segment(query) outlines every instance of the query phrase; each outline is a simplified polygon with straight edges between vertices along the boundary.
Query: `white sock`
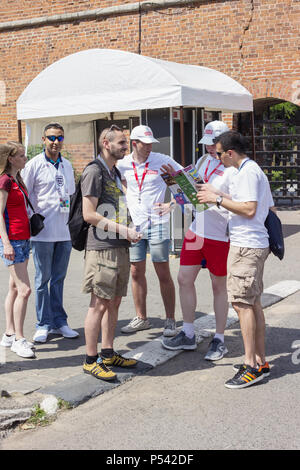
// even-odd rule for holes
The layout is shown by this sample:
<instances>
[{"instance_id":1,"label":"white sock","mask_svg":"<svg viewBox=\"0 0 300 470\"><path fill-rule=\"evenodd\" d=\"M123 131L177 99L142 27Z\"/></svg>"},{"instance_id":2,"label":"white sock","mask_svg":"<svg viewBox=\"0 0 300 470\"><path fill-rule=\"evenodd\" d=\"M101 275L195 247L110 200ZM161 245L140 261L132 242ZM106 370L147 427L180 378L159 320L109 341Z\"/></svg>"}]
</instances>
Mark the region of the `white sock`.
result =
<instances>
[{"instance_id":1,"label":"white sock","mask_svg":"<svg viewBox=\"0 0 300 470\"><path fill-rule=\"evenodd\" d=\"M214 337L215 338L220 339L224 344L224 334L220 334L216 333Z\"/></svg>"},{"instance_id":2,"label":"white sock","mask_svg":"<svg viewBox=\"0 0 300 470\"><path fill-rule=\"evenodd\" d=\"M189 323L183 322L183 328L182 328L186 336L191 339L194 335L194 325L193 323Z\"/></svg>"}]
</instances>

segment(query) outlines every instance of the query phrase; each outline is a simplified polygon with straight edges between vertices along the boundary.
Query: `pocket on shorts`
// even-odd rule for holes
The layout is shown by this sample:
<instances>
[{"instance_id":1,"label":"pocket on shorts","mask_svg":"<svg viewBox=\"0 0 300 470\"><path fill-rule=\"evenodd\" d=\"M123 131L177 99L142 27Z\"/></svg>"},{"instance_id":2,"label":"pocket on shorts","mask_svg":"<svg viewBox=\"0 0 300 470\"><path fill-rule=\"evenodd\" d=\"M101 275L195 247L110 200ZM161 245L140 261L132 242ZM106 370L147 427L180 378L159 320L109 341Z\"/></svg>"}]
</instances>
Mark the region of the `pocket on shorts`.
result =
<instances>
[{"instance_id":1,"label":"pocket on shorts","mask_svg":"<svg viewBox=\"0 0 300 470\"><path fill-rule=\"evenodd\" d=\"M256 269L252 268L249 268L246 275L241 274L240 270L233 268L230 273L229 278L229 287L230 291L235 297L239 297L239 296L248 298L255 297L257 292L256 275Z\"/></svg>"},{"instance_id":2,"label":"pocket on shorts","mask_svg":"<svg viewBox=\"0 0 300 470\"><path fill-rule=\"evenodd\" d=\"M117 279L118 270L115 262L109 263L109 261L106 265L102 264L98 264L98 269L94 276L93 281L93 289L96 294L104 297L105 298L112 298L113 296Z\"/></svg>"}]
</instances>

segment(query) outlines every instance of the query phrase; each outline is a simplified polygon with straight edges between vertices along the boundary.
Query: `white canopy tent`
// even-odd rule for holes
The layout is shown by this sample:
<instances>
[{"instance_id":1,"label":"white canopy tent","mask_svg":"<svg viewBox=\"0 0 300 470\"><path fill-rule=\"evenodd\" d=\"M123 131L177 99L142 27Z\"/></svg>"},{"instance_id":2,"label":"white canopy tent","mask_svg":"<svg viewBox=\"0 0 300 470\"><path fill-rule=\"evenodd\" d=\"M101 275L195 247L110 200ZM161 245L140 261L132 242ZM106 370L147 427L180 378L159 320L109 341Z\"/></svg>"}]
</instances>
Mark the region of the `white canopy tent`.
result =
<instances>
[{"instance_id":1,"label":"white canopy tent","mask_svg":"<svg viewBox=\"0 0 300 470\"><path fill-rule=\"evenodd\" d=\"M17 101L17 120L27 122L27 143L32 144L40 143L43 127L48 123L55 120L64 125L66 132L66 142L93 142L93 120L102 119L112 113L121 118L124 114L139 115L141 109L150 109L180 107L200 107L209 110L221 110L225 112L248 112L253 110L253 96L240 84L228 76L218 71L200 66L182 64L160 60L124 51L105 49L91 49L72 54L52 64L39 74L27 87Z\"/></svg>"}]
</instances>

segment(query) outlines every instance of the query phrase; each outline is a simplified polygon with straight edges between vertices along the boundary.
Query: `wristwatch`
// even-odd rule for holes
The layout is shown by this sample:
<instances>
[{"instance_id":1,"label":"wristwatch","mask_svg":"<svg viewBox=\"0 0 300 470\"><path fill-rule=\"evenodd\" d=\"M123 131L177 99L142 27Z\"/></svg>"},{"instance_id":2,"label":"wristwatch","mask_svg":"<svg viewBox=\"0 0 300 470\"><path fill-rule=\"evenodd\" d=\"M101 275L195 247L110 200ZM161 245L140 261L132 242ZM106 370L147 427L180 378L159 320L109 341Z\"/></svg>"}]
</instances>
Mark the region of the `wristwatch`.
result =
<instances>
[{"instance_id":1,"label":"wristwatch","mask_svg":"<svg viewBox=\"0 0 300 470\"><path fill-rule=\"evenodd\" d=\"M218 208L220 208L221 204L222 204L223 198L222 196L218 196L216 199L216 203Z\"/></svg>"}]
</instances>

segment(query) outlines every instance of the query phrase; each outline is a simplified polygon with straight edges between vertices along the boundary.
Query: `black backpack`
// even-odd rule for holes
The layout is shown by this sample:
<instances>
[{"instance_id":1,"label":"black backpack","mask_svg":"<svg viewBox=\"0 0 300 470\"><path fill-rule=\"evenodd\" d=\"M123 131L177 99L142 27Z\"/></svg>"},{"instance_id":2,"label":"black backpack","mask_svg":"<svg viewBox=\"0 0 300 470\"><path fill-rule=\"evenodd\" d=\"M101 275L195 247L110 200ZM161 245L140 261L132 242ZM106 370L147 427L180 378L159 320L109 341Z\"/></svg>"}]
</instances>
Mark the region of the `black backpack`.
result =
<instances>
[{"instance_id":1,"label":"black backpack","mask_svg":"<svg viewBox=\"0 0 300 470\"><path fill-rule=\"evenodd\" d=\"M80 251L84 250L88 233L89 225L83 218L82 207L81 177L79 181L76 185L75 193L71 195L70 200L70 209L69 214L68 223L72 245L74 249ZM95 159L86 166L97 163L100 166L99 160Z\"/></svg>"}]
</instances>

